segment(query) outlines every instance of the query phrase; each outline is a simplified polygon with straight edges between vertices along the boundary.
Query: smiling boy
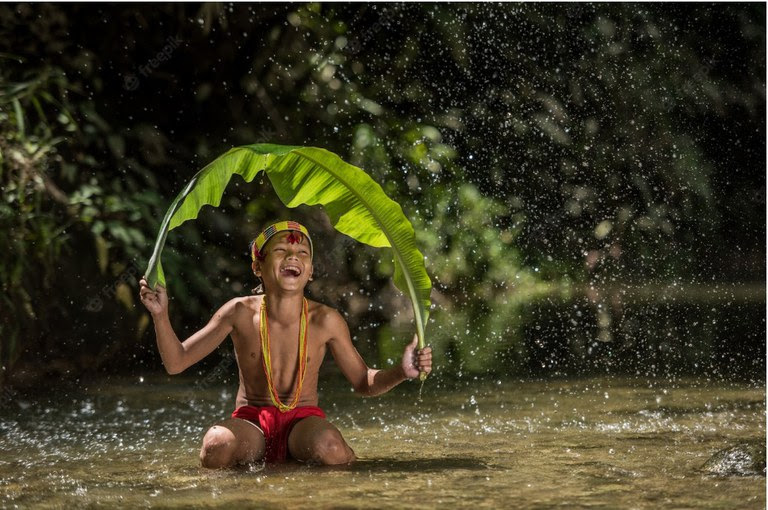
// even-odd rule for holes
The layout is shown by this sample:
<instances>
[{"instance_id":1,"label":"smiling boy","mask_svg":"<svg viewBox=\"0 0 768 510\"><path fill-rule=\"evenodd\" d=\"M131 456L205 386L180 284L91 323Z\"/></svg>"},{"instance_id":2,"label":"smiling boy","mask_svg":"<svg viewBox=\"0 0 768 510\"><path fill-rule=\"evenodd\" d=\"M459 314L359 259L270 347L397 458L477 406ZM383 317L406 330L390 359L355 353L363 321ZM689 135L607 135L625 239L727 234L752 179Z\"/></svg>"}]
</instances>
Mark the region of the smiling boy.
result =
<instances>
[{"instance_id":1,"label":"smiling boy","mask_svg":"<svg viewBox=\"0 0 768 510\"><path fill-rule=\"evenodd\" d=\"M259 461L280 462L289 458L324 465L346 464L355 461L355 455L336 427L328 421L319 407L317 389L319 369L327 349L331 352L340 370L358 393L368 397L385 393L403 381L431 371L431 348L416 350L417 338L407 345L399 365L383 371L368 367L352 343L347 324L339 312L332 308L304 297L304 290L313 273L313 245L307 229L295 221L282 221L269 226L251 242L252 270L262 282L264 294L231 299L217 311L207 325L181 343L169 322L167 292L161 285L153 292L142 277L140 284L140 298L153 317L158 347L165 369L171 374L178 374L211 353L228 335L232 337L239 373L239 386L235 409L231 417L211 427L204 436L200 457L203 467L222 468Z\"/></svg>"}]
</instances>

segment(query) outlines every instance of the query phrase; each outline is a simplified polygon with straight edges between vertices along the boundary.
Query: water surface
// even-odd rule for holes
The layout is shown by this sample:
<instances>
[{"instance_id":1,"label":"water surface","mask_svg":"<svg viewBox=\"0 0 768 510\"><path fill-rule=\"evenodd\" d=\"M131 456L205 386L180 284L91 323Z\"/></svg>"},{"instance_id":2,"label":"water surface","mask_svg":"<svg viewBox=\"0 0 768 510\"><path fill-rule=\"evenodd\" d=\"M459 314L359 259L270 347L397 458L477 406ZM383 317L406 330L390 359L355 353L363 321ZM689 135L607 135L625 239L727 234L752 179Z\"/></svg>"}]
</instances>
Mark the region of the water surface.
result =
<instances>
[{"instance_id":1,"label":"water surface","mask_svg":"<svg viewBox=\"0 0 768 510\"><path fill-rule=\"evenodd\" d=\"M744 440L765 438L765 388L739 384L607 378L561 381L475 381L448 388L431 379L425 385L422 403L418 403L418 383L406 383L384 396L367 400L355 396L341 383L321 390L321 404L361 459L343 470L297 465L266 466L259 464L237 471L212 471L199 468L199 442L207 427L232 411L233 387L207 384L204 390L183 379L132 378L94 384L54 401L39 396L19 395L0 409L0 507L132 507L247 506L266 508L352 508L411 507L540 508L765 508L765 476L715 477L700 469L713 452Z\"/></svg>"}]
</instances>

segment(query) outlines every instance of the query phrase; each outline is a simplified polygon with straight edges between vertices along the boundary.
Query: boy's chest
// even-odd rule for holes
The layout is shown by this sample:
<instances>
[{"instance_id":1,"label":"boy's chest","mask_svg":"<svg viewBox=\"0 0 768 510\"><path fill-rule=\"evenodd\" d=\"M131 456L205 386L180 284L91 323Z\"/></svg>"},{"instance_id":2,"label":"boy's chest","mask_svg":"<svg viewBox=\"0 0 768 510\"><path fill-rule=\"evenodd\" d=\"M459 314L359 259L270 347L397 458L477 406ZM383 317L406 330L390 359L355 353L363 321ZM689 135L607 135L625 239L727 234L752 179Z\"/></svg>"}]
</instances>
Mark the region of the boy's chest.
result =
<instances>
[{"instance_id":1,"label":"boy's chest","mask_svg":"<svg viewBox=\"0 0 768 510\"><path fill-rule=\"evenodd\" d=\"M300 348L299 327L288 328L272 327L268 328L268 342L263 346L257 324L250 327L241 328L231 333L239 365L244 376L251 377L263 372L262 359L264 350L269 355L273 373L287 371L294 374L299 362ZM305 339L307 363L307 372L318 370L326 352L326 347L320 332L314 332L308 327Z\"/></svg>"}]
</instances>

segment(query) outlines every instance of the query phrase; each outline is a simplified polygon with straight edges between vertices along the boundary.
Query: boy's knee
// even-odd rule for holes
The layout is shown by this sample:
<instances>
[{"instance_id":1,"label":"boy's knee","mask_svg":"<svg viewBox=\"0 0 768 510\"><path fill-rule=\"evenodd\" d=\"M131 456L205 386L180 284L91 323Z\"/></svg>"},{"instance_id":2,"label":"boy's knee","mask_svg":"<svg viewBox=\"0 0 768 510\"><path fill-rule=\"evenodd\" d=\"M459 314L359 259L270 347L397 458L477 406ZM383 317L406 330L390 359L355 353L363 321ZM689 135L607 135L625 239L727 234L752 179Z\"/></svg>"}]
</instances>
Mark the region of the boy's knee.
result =
<instances>
[{"instance_id":1,"label":"boy's knee","mask_svg":"<svg viewBox=\"0 0 768 510\"><path fill-rule=\"evenodd\" d=\"M319 432L315 438L314 445L313 460L318 463L328 465L346 464L355 461L354 454L338 431L330 429L326 429Z\"/></svg>"},{"instance_id":2,"label":"boy's knee","mask_svg":"<svg viewBox=\"0 0 768 510\"><path fill-rule=\"evenodd\" d=\"M225 427L219 426L214 426L208 430L203 439L203 443L200 454L201 463L203 467L213 469L230 467L235 464L235 456L237 448L237 440L233 433Z\"/></svg>"}]
</instances>

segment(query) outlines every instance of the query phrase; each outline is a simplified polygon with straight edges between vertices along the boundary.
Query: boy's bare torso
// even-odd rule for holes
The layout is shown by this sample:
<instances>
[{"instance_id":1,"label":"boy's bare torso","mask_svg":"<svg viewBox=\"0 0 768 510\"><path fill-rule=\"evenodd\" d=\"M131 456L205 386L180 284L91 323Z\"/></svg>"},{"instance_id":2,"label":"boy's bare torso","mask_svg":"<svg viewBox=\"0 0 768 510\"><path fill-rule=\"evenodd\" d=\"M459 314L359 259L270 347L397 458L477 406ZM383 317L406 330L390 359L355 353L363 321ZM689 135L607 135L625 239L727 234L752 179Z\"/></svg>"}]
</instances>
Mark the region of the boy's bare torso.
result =
<instances>
[{"instance_id":1,"label":"boy's bare torso","mask_svg":"<svg viewBox=\"0 0 768 510\"><path fill-rule=\"evenodd\" d=\"M239 386L236 403L236 408L244 405L261 406L272 405L262 362L262 351L260 333L260 311L264 296L249 296L238 299L233 319L233 328L230 334L233 341L239 372ZM298 377L300 316L296 315L296 320L289 324L282 324L274 320L268 322L274 386L282 402L287 404L293 399ZM333 309L315 301L308 300L307 335L307 358L306 373L298 406L318 405L317 387L319 370L325 356L328 342L333 337L325 319L329 313L336 313Z\"/></svg>"},{"instance_id":2,"label":"boy's bare torso","mask_svg":"<svg viewBox=\"0 0 768 510\"><path fill-rule=\"evenodd\" d=\"M159 353L169 374L180 373L208 355L229 336L233 341L240 381L236 404L237 411L250 411L243 406L272 407L264 412L271 413L274 409L264 370L260 330L262 304L267 299L272 382L279 399L286 405L291 405L298 385L299 359L299 337L305 287L312 278L311 242L307 236L296 237L294 230L278 232L265 244L254 249L252 268L255 276L261 279L269 297L251 296L231 299L221 307L204 327L182 342L177 337L170 322L167 292L162 285L152 290L143 277L140 282L140 298L153 317ZM339 369L358 394L369 396L385 393L406 379L417 377L421 371L431 371L431 354L429 347L417 352L417 336L405 347L400 364L383 370L368 367L354 346L346 322L339 312L323 304L308 300L306 347L306 370L297 406L318 406L317 390L319 370L326 353L329 349ZM261 459L266 455L266 432L248 424L251 418L234 416L210 428L204 437L200 463L207 468L228 467ZM281 444L295 459L329 465L349 463L355 459L354 453L336 428L322 416L314 414L298 420L289 430L290 434Z\"/></svg>"}]
</instances>

